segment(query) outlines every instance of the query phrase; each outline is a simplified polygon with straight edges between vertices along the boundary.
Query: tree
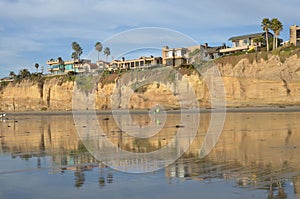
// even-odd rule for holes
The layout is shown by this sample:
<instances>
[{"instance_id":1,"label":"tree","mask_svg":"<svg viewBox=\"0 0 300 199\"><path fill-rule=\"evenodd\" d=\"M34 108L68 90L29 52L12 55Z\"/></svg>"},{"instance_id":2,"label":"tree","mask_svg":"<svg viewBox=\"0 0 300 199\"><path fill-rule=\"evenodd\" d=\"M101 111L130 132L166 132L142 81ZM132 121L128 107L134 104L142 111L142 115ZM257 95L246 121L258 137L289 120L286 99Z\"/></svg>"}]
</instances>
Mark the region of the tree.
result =
<instances>
[{"instance_id":1,"label":"tree","mask_svg":"<svg viewBox=\"0 0 300 199\"><path fill-rule=\"evenodd\" d=\"M83 52L83 51L80 45L76 42L72 42L72 49L75 51L72 53L72 57L74 60L78 60L76 59L80 60L80 57Z\"/></svg>"},{"instance_id":2,"label":"tree","mask_svg":"<svg viewBox=\"0 0 300 199\"><path fill-rule=\"evenodd\" d=\"M21 79L27 78L31 76L31 73L27 70L29 69L23 69L19 71L19 75L18 75L20 78Z\"/></svg>"},{"instance_id":3,"label":"tree","mask_svg":"<svg viewBox=\"0 0 300 199\"><path fill-rule=\"evenodd\" d=\"M270 28L274 33L273 49L274 49L278 47L278 36L279 36L281 31L283 30L283 27L282 23L277 19L279 18L273 18L270 22Z\"/></svg>"},{"instance_id":4,"label":"tree","mask_svg":"<svg viewBox=\"0 0 300 199\"><path fill-rule=\"evenodd\" d=\"M109 47L106 47L104 50L104 55L106 56L106 60L107 62L107 58L110 54L111 53Z\"/></svg>"},{"instance_id":5,"label":"tree","mask_svg":"<svg viewBox=\"0 0 300 199\"><path fill-rule=\"evenodd\" d=\"M253 41L255 43L257 44L255 45L261 45L261 42L262 44L264 40L263 36L259 36L261 37L254 38Z\"/></svg>"},{"instance_id":6,"label":"tree","mask_svg":"<svg viewBox=\"0 0 300 199\"><path fill-rule=\"evenodd\" d=\"M63 59L60 57L57 58L57 59L59 63L60 67L59 65L60 70L64 71L65 69L65 67Z\"/></svg>"},{"instance_id":7,"label":"tree","mask_svg":"<svg viewBox=\"0 0 300 199\"><path fill-rule=\"evenodd\" d=\"M35 63L36 72L38 73L39 64L37 63Z\"/></svg>"},{"instance_id":8,"label":"tree","mask_svg":"<svg viewBox=\"0 0 300 199\"><path fill-rule=\"evenodd\" d=\"M262 21L261 26L262 28L265 32L266 42L267 48L267 52L269 52L269 36L268 34L270 26L270 20L268 18L264 18Z\"/></svg>"},{"instance_id":9,"label":"tree","mask_svg":"<svg viewBox=\"0 0 300 199\"><path fill-rule=\"evenodd\" d=\"M97 42L95 45L95 49L98 53L98 62L99 60L99 55L103 48L103 46L101 42Z\"/></svg>"},{"instance_id":10,"label":"tree","mask_svg":"<svg viewBox=\"0 0 300 199\"><path fill-rule=\"evenodd\" d=\"M59 63L59 64L63 64L64 62L62 58L60 57L57 58L57 59Z\"/></svg>"},{"instance_id":11,"label":"tree","mask_svg":"<svg viewBox=\"0 0 300 199\"><path fill-rule=\"evenodd\" d=\"M9 77L14 78L16 75L14 71L10 71L9 76Z\"/></svg>"},{"instance_id":12,"label":"tree","mask_svg":"<svg viewBox=\"0 0 300 199\"><path fill-rule=\"evenodd\" d=\"M78 56L76 52L72 52L71 58L74 60L78 60Z\"/></svg>"}]
</instances>

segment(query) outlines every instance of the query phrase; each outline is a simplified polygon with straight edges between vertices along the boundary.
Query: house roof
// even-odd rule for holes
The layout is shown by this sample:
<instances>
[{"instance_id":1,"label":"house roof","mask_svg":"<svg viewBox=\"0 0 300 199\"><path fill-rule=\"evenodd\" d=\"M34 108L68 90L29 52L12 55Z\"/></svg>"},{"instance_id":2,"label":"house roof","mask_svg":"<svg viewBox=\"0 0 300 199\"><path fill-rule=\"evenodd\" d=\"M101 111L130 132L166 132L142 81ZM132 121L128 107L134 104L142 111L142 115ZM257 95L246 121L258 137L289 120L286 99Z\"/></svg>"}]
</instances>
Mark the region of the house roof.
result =
<instances>
[{"instance_id":1,"label":"house roof","mask_svg":"<svg viewBox=\"0 0 300 199\"><path fill-rule=\"evenodd\" d=\"M233 41L252 38L257 38L265 35L265 32L259 32L261 33L248 34L246 35L236 36L229 38L229 41ZM270 32L269 34L271 34Z\"/></svg>"},{"instance_id":2,"label":"house roof","mask_svg":"<svg viewBox=\"0 0 300 199\"><path fill-rule=\"evenodd\" d=\"M208 53L214 53L219 52L217 51L221 49L225 47L223 46L217 46L213 47L202 45L200 46Z\"/></svg>"}]
</instances>

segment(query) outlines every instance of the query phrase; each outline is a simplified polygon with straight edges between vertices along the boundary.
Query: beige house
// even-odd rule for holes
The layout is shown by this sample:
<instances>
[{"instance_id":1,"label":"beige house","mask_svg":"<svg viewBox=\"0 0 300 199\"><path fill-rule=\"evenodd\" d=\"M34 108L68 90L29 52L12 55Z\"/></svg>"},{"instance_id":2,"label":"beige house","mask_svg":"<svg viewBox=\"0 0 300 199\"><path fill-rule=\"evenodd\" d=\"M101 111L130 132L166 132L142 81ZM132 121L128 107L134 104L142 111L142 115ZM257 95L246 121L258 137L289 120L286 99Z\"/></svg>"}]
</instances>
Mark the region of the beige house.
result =
<instances>
[{"instance_id":1,"label":"beige house","mask_svg":"<svg viewBox=\"0 0 300 199\"><path fill-rule=\"evenodd\" d=\"M296 46L300 46L300 27L296 25L294 25L290 27L290 43L295 45Z\"/></svg>"},{"instance_id":2,"label":"beige house","mask_svg":"<svg viewBox=\"0 0 300 199\"><path fill-rule=\"evenodd\" d=\"M126 61L124 57L122 60L113 60L110 64L109 69L134 69L150 67L158 66L162 64L162 58L160 57L156 57L150 56L152 57L141 57L137 59L127 60Z\"/></svg>"},{"instance_id":3,"label":"beige house","mask_svg":"<svg viewBox=\"0 0 300 199\"><path fill-rule=\"evenodd\" d=\"M264 46L265 46L265 38L264 40L266 33L264 32L260 32L262 33L259 33L244 35L232 37L228 40L232 42L232 47L230 48L221 49L219 52L222 54L228 54L237 52L244 51L252 49L257 50L257 48ZM273 38L273 34L272 33L268 33L268 35L269 39Z\"/></svg>"},{"instance_id":4,"label":"beige house","mask_svg":"<svg viewBox=\"0 0 300 199\"><path fill-rule=\"evenodd\" d=\"M105 61L101 60L98 60L96 63L97 67L98 65L98 70L103 70L109 67L110 63L110 62Z\"/></svg>"},{"instance_id":5,"label":"beige house","mask_svg":"<svg viewBox=\"0 0 300 199\"><path fill-rule=\"evenodd\" d=\"M163 64L167 66L175 66L175 67L179 66L183 64L190 64L194 61L192 57L189 55L192 53L196 50L198 50L198 52L201 52L201 56L203 59L207 58L212 59L216 58L220 56L219 50L223 48L224 48L224 46L210 47L207 43L203 45L192 46L183 48L170 48L167 46L163 47L162 52Z\"/></svg>"},{"instance_id":6,"label":"beige house","mask_svg":"<svg viewBox=\"0 0 300 199\"><path fill-rule=\"evenodd\" d=\"M188 54L188 48L169 48L168 46L164 46L162 50L162 55L163 65L170 66L178 66L183 64L187 64Z\"/></svg>"}]
</instances>

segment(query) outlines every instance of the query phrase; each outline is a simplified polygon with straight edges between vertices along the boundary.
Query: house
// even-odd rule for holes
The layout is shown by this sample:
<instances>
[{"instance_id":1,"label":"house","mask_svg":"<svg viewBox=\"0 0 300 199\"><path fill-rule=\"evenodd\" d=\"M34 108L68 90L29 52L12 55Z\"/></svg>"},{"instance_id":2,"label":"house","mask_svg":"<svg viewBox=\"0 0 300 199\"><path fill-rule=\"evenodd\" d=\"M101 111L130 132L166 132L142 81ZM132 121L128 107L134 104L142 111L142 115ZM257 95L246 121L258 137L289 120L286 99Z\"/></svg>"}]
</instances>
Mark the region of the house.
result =
<instances>
[{"instance_id":1,"label":"house","mask_svg":"<svg viewBox=\"0 0 300 199\"><path fill-rule=\"evenodd\" d=\"M178 66L183 64L187 64L188 56L188 49L186 48L169 48L168 46L164 46L162 49L162 64L168 66Z\"/></svg>"},{"instance_id":2,"label":"house","mask_svg":"<svg viewBox=\"0 0 300 199\"><path fill-rule=\"evenodd\" d=\"M56 60L52 59L46 62L49 65L48 70L51 74L55 75L59 75L66 74L71 72L74 73L85 73L90 71L90 68L91 60L88 60L84 59L78 60L64 61L60 59Z\"/></svg>"},{"instance_id":3,"label":"house","mask_svg":"<svg viewBox=\"0 0 300 199\"><path fill-rule=\"evenodd\" d=\"M101 60L98 60L96 63L97 67L98 65L98 70L100 71L105 69L109 67L110 63L110 62L105 61Z\"/></svg>"},{"instance_id":4,"label":"house","mask_svg":"<svg viewBox=\"0 0 300 199\"><path fill-rule=\"evenodd\" d=\"M79 59L81 60L74 60L73 66L73 70L71 70L72 72L79 73L89 73L91 69L90 70L91 60L83 59Z\"/></svg>"},{"instance_id":5,"label":"house","mask_svg":"<svg viewBox=\"0 0 300 199\"><path fill-rule=\"evenodd\" d=\"M50 59L51 60L47 61L48 66L49 64L48 70L51 74L56 75L64 74L65 70L64 63L62 60L58 60Z\"/></svg>"},{"instance_id":6,"label":"house","mask_svg":"<svg viewBox=\"0 0 300 199\"><path fill-rule=\"evenodd\" d=\"M226 46L224 42L224 44L220 46L216 46L212 47L210 46L206 43L203 45L201 45L202 50L203 48L204 53L204 57L206 57L210 59L214 59L220 57L220 50L223 49L227 48L227 46Z\"/></svg>"},{"instance_id":7,"label":"house","mask_svg":"<svg viewBox=\"0 0 300 199\"><path fill-rule=\"evenodd\" d=\"M222 54L228 54L237 52L244 51L251 49L255 49L256 50L260 47L266 46L265 45L265 39L264 39L266 34L265 32L261 32L261 33L250 34L238 36L236 36L229 38L229 42L230 40L232 43L232 47L230 48L221 49L219 52ZM271 40L273 38L273 34L269 32L268 34L268 38Z\"/></svg>"},{"instance_id":8,"label":"house","mask_svg":"<svg viewBox=\"0 0 300 199\"><path fill-rule=\"evenodd\" d=\"M154 56L146 57L143 56L137 59L127 60L123 57L122 60L113 60L110 64L109 69L124 69L126 70L131 69L144 68L158 66L162 64L162 58L160 57L152 57Z\"/></svg>"},{"instance_id":9,"label":"house","mask_svg":"<svg viewBox=\"0 0 300 199\"><path fill-rule=\"evenodd\" d=\"M10 82L14 81L14 78L12 77L5 77L0 79L0 83L5 82Z\"/></svg>"},{"instance_id":10,"label":"house","mask_svg":"<svg viewBox=\"0 0 300 199\"><path fill-rule=\"evenodd\" d=\"M296 25L294 25L290 27L290 43L295 45L296 46L300 46L300 27Z\"/></svg>"},{"instance_id":11,"label":"house","mask_svg":"<svg viewBox=\"0 0 300 199\"><path fill-rule=\"evenodd\" d=\"M219 50L227 47L224 45L220 46L212 47L205 43L204 45L200 45L187 47L183 48L170 48L167 46L163 47L162 52L163 64L167 66L175 66L175 67L179 66L183 64L192 64L195 60L195 55L192 54L197 54L198 57L200 55L201 60L202 59L214 59L219 57L220 55Z\"/></svg>"}]
</instances>

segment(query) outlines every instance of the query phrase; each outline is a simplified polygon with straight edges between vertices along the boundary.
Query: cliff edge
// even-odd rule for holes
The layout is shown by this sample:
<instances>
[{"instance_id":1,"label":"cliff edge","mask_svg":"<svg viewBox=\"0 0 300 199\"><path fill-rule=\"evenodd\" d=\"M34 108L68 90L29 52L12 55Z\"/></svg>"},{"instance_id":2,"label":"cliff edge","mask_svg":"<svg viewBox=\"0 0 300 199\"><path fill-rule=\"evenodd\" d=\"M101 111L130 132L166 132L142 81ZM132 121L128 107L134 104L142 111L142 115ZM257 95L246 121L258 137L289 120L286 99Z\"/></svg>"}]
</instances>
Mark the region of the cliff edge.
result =
<instances>
[{"instance_id":1,"label":"cliff edge","mask_svg":"<svg viewBox=\"0 0 300 199\"><path fill-rule=\"evenodd\" d=\"M100 78L94 77L94 81L90 82L90 86L80 85L82 82L68 80L64 77L48 77L41 80L23 80L19 82L12 82L7 85L1 85L0 90L0 110L9 112L18 111L39 111L43 110L54 111L59 111L72 110L72 102L75 102L75 108L85 110L93 107L98 110L112 109L149 109L158 104L162 105L167 109L176 109L188 107L200 107L207 108L211 107L211 94L208 88L207 83L200 72L192 68L182 67L175 69L166 67L164 68L154 69L150 72L146 70L142 71L132 71L121 74L106 74ZM279 106L289 106L300 105L300 58L298 54L293 55L283 60L278 55L264 55L260 53L254 53L249 55L231 56L218 59L214 63L217 67L224 84L227 106L232 107ZM209 70L209 68L200 69L202 71ZM76 95L76 100L74 97L74 92Z\"/></svg>"}]
</instances>

